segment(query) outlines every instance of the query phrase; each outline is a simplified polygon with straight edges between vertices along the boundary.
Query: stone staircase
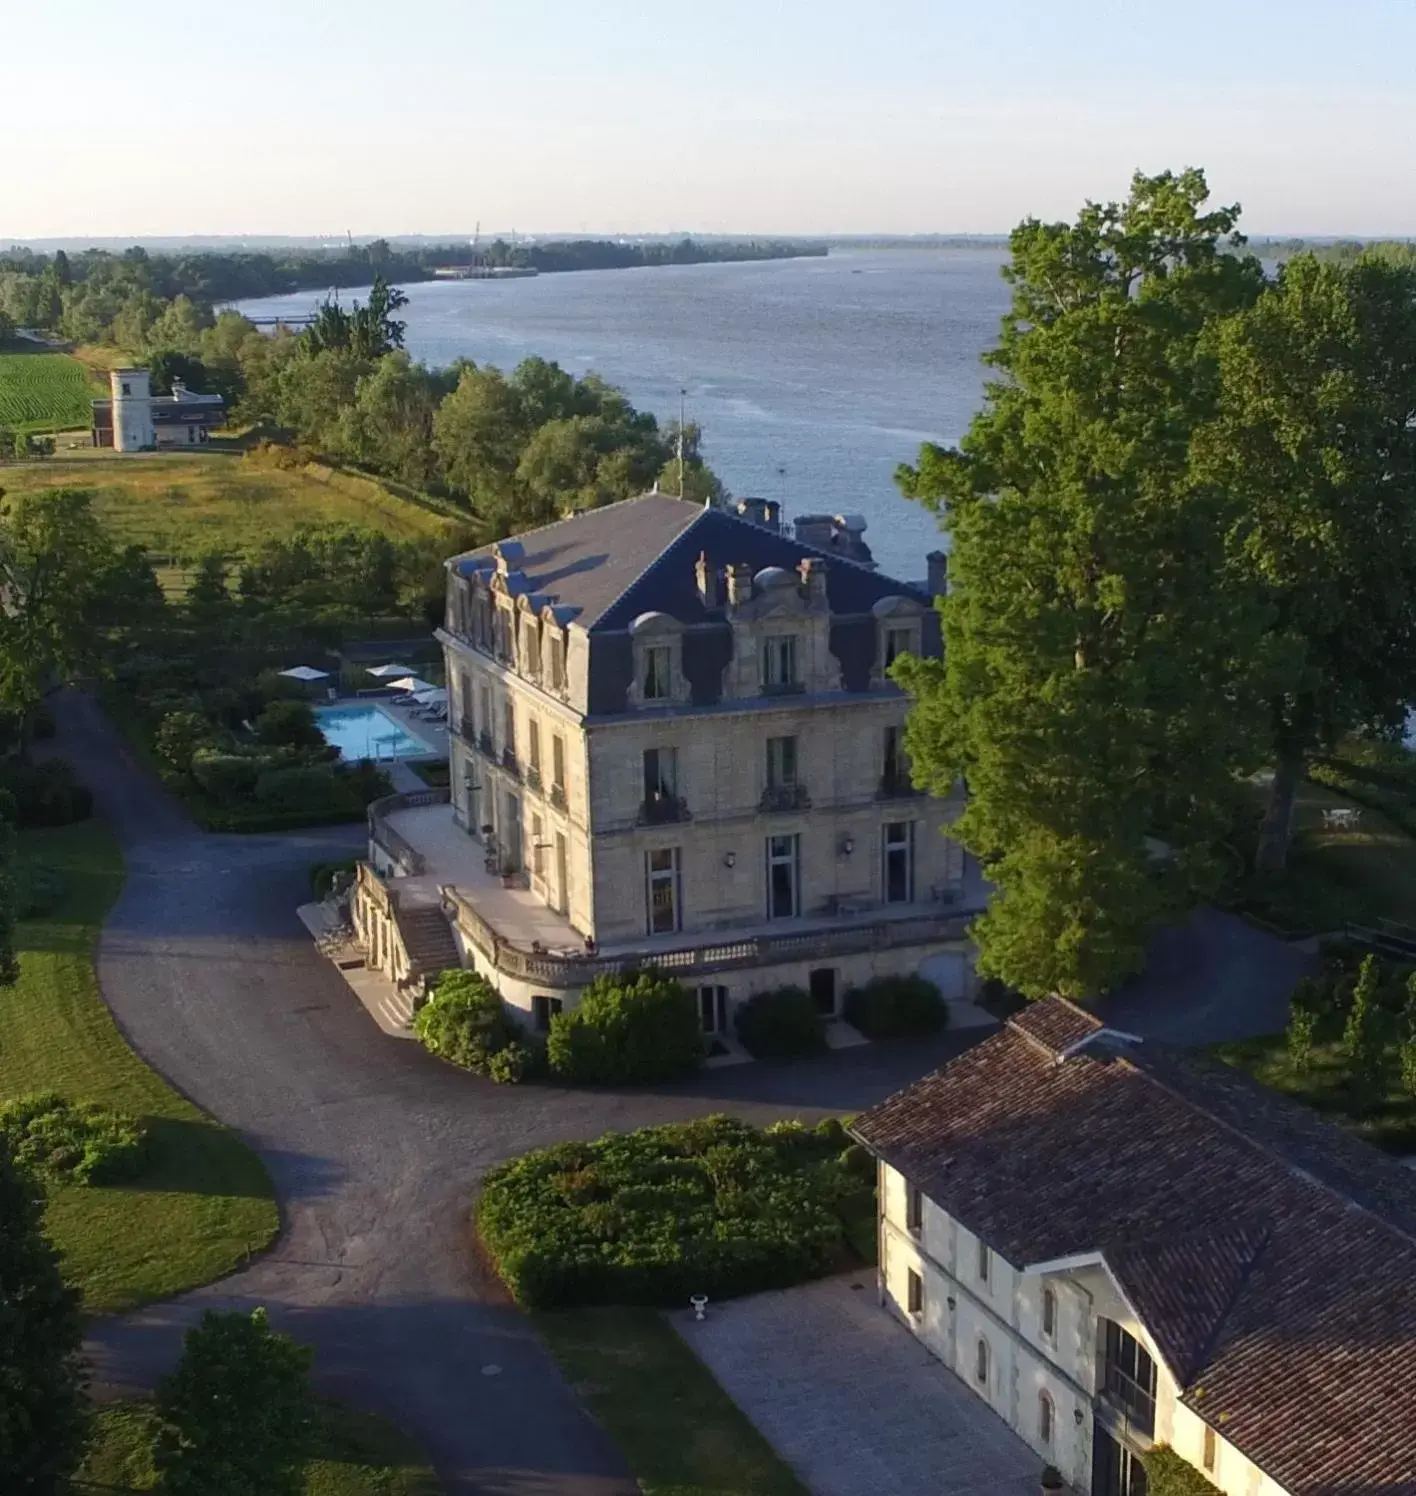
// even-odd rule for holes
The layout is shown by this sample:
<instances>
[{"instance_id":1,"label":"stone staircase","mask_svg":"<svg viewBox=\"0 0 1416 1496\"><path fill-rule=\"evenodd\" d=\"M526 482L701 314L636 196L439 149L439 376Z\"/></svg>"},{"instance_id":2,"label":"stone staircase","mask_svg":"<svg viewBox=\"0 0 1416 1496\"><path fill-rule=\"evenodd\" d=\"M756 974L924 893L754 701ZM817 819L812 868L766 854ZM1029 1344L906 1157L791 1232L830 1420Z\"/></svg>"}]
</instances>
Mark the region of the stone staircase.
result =
<instances>
[{"instance_id":1,"label":"stone staircase","mask_svg":"<svg viewBox=\"0 0 1416 1496\"><path fill-rule=\"evenodd\" d=\"M450 926L440 906L436 904L399 904L395 916L411 969L410 986L447 969L461 966L461 958Z\"/></svg>"}]
</instances>

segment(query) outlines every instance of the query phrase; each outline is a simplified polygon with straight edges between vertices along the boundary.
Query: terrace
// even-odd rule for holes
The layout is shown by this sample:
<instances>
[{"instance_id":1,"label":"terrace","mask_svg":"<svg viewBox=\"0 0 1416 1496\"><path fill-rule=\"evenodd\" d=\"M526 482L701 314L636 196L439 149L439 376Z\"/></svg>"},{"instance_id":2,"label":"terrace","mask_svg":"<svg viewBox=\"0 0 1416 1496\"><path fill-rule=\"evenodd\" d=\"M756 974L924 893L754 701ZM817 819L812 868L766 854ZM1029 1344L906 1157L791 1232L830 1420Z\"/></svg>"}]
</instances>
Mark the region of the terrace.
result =
<instances>
[{"instance_id":1,"label":"terrace","mask_svg":"<svg viewBox=\"0 0 1416 1496\"><path fill-rule=\"evenodd\" d=\"M371 807L371 833L400 871L391 884L404 905L441 905L489 961L510 975L561 988L581 987L597 975L651 962L662 970L697 976L795 959L816 959L925 942L965 938L971 918L984 904L983 884L975 877L952 903L877 908L804 917L790 922L765 921L720 931L683 932L608 942L587 955L583 935L527 888L504 886L501 878L485 869L483 848L455 823L443 791L397 797Z\"/></svg>"}]
</instances>

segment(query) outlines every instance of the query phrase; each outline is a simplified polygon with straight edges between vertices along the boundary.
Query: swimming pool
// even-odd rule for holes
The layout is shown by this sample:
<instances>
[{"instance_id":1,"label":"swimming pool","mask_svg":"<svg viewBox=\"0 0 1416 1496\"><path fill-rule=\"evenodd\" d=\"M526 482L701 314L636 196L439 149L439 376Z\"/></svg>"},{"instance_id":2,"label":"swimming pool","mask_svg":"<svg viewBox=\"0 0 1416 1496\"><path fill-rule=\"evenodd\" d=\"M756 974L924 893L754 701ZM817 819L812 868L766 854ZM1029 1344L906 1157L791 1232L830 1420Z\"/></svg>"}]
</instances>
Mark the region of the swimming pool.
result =
<instances>
[{"instance_id":1,"label":"swimming pool","mask_svg":"<svg viewBox=\"0 0 1416 1496\"><path fill-rule=\"evenodd\" d=\"M429 755L432 750L427 743L411 734L387 712L372 703L315 708L317 723L327 742L339 748L342 757L347 760L368 759L394 759Z\"/></svg>"}]
</instances>

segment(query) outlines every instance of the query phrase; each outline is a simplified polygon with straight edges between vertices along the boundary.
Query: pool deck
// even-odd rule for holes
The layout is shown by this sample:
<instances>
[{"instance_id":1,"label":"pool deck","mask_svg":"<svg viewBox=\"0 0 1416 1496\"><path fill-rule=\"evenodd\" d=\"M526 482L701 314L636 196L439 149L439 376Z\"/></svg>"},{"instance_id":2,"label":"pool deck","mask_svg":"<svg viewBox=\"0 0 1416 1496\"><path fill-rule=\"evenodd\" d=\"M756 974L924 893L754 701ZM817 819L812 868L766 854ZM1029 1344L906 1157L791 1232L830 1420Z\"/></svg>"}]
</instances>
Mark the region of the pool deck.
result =
<instances>
[{"instance_id":1,"label":"pool deck","mask_svg":"<svg viewBox=\"0 0 1416 1496\"><path fill-rule=\"evenodd\" d=\"M395 759L377 759L383 767L411 760L430 758L446 761L449 756L449 741L446 723L430 721L414 716L397 698L379 697L345 697L314 703L317 715L320 710L346 710L351 708L374 707L384 712L408 735L424 745L424 753L398 755Z\"/></svg>"}]
</instances>

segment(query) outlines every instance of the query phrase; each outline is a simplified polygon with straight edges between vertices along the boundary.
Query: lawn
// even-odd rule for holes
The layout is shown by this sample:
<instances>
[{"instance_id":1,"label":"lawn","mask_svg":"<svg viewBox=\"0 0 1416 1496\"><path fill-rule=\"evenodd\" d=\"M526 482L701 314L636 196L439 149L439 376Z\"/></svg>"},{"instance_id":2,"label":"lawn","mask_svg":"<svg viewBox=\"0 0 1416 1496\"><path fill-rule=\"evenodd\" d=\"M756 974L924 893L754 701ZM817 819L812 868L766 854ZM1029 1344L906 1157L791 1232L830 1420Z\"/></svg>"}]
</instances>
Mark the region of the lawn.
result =
<instances>
[{"instance_id":1,"label":"lawn","mask_svg":"<svg viewBox=\"0 0 1416 1496\"><path fill-rule=\"evenodd\" d=\"M337 1404L323 1404L315 1451L306 1468L306 1496L439 1496L442 1487L418 1450L404 1434L386 1421ZM102 1492L107 1496L127 1496L155 1489L152 1451L159 1425L152 1405L144 1401L113 1404L99 1411L88 1456L71 1486L76 1496Z\"/></svg>"},{"instance_id":2,"label":"lawn","mask_svg":"<svg viewBox=\"0 0 1416 1496\"><path fill-rule=\"evenodd\" d=\"M118 845L105 824L90 821L63 828L21 833L20 858L58 870L65 883L65 898L52 916L22 922L16 931L22 972L17 986L0 990L0 1098L51 1089L71 1098L97 1100L147 1120L151 1158L136 1181L111 1187L56 1186L50 1191L47 1226L65 1258L65 1275L82 1289L88 1312L121 1312L217 1278L267 1246L279 1228L271 1181L255 1153L181 1097L128 1049L99 993L92 960L100 923L121 888L123 869Z\"/></svg>"},{"instance_id":3,"label":"lawn","mask_svg":"<svg viewBox=\"0 0 1416 1496\"><path fill-rule=\"evenodd\" d=\"M1416 926L1416 840L1375 809L1363 806L1324 786L1305 781L1300 787L1294 817L1294 838L1287 870L1281 875L1249 879L1239 906L1291 931L1314 933L1341 929L1347 922L1372 923L1382 918ZM1323 827L1322 811L1333 808L1355 808L1361 813L1358 826L1350 831Z\"/></svg>"},{"instance_id":4,"label":"lawn","mask_svg":"<svg viewBox=\"0 0 1416 1496\"><path fill-rule=\"evenodd\" d=\"M92 399L100 393L87 367L65 353L14 351L14 344L7 344L0 354L0 427L13 431L44 432L91 426Z\"/></svg>"},{"instance_id":5,"label":"lawn","mask_svg":"<svg viewBox=\"0 0 1416 1496\"><path fill-rule=\"evenodd\" d=\"M1400 1156L1416 1156L1416 1098L1402 1089L1396 1056L1390 1054L1383 1099L1373 1104L1356 1107L1348 1082L1349 1068L1338 1041L1315 1043L1307 1070L1299 1071L1287 1051L1285 1035L1276 1034L1218 1046L1215 1054L1256 1080L1304 1104L1330 1120L1349 1129L1377 1147Z\"/></svg>"},{"instance_id":6,"label":"lawn","mask_svg":"<svg viewBox=\"0 0 1416 1496\"><path fill-rule=\"evenodd\" d=\"M620 1449L645 1496L807 1496L806 1489L661 1315L650 1309L606 1307L534 1314L533 1321L575 1391Z\"/></svg>"},{"instance_id":7,"label":"lawn","mask_svg":"<svg viewBox=\"0 0 1416 1496\"><path fill-rule=\"evenodd\" d=\"M64 486L84 487L94 494L94 512L118 543L143 543L155 557L176 557L191 563L209 551L223 551L235 557L251 553L266 541L286 538L302 528L345 525L378 532L396 541L444 533L448 517L393 494L375 480L313 464L289 471L233 453L210 451L198 454L115 455L52 459L4 469L0 484L11 494Z\"/></svg>"}]
</instances>

